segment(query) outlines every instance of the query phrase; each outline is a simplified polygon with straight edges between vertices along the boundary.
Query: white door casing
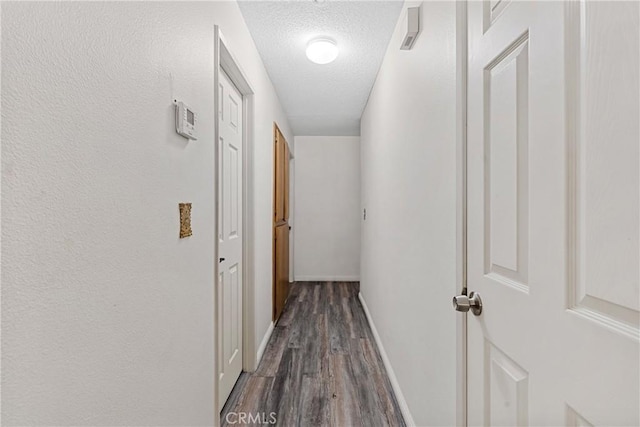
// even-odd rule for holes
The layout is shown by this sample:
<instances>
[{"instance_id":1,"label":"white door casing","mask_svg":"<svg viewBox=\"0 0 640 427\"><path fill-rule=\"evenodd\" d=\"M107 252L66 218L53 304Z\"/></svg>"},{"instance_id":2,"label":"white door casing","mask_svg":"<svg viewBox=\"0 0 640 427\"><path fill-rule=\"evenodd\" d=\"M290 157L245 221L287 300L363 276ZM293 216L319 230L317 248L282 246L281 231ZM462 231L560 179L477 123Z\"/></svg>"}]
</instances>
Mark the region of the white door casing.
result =
<instances>
[{"instance_id":1,"label":"white door casing","mask_svg":"<svg viewBox=\"0 0 640 427\"><path fill-rule=\"evenodd\" d=\"M484 307L481 316L468 315L468 425L640 425L639 314L640 157L639 104L640 47L639 2L525 2L504 0L468 3L468 138L467 142L468 246L468 290L480 293Z\"/></svg>"},{"instance_id":2,"label":"white door casing","mask_svg":"<svg viewBox=\"0 0 640 427\"><path fill-rule=\"evenodd\" d=\"M217 291L218 311L218 370L219 376L218 401L221 410L242 370L243 354L243 258L243 196L242 192L243 164L243 117L242 96L221 69L219 75L219 111L218 172L219 176L218 235L218 277Z\"/></svg>"}]
</instances>

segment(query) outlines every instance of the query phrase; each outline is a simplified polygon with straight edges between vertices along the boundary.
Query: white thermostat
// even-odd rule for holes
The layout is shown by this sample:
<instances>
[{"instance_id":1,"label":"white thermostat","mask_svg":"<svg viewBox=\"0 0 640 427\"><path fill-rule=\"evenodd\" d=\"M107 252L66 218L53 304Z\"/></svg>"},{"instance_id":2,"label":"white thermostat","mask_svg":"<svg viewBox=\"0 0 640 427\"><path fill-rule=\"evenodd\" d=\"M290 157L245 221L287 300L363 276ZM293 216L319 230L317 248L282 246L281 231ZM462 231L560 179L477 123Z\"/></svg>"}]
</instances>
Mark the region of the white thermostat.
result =
<instances>
[{"instance_id":1,"label":"white thermostat","mask_svg":"<svg viewBox=\"0 0 640 427\"><path fill-rule=\"evenodd\" d=\"M197 140L196 126L197 122L197 114L189 107L182 102L176 101L175 114L176 112L176 132L182 136L191 140Z\"/></svg>"}]
</instances>

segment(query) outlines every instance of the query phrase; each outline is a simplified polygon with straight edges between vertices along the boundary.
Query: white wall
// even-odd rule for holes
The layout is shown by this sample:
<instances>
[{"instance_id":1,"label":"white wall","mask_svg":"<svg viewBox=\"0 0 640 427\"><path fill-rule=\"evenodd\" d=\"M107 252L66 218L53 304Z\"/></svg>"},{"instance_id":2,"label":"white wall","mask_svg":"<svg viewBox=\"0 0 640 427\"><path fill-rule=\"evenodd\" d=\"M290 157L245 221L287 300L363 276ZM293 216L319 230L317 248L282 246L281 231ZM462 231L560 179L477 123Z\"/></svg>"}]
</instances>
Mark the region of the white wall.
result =
<instances>
[{"instance_id":1,"label":"white wall","mask_svg":"<svg viewBox=\"0 0 640 427\"><path fill-rule=\"evenodd\" d=\"M345 137L295 136L295 225L294 244L295 252L294 263L295 279L299 281L359 280L360 274L360 138L351 136Z\"/></svg>"},{"instance_id":2,"label":"white wall","mask_svg":"<svg viewBox=\"0 0 640 427\"><path fill-rule=\"evenodd\" d=\"M215 379L213 277L215 211L213 198L214 156L214 24L219 24L232 50L236 54L255 91L255 213L256 343L260 342L270 323L271 305L272 122L276 120L287 137L291 138L288 123L235 2L89 2L39 3L17 2L2 4L2 422L7 425L213 425L215 417L213 389ZM182 99L199 112L200 140L188 143L174 132L172 99ZM193 202L193 237L178 240L178 202Z\"/></svg>"},{"instance_id":3,"label":"white wall","mask_svg":"<svg viewBox=\"0 0 640 427\"><path fill-rule=\"evenodd\" d=\"M422 31L411 51L399 50L406 27L406 12L402 13L363 115L361 125L362 204L367 210L367 219L362 224L362 253L361 290L413 419L417 425L455 425L456 349L456 319L450 301L456 290L456 84L455 2L423 2L420 20ZM419 3L409 2L405 8Z\"/></svg>"}]
</instances>

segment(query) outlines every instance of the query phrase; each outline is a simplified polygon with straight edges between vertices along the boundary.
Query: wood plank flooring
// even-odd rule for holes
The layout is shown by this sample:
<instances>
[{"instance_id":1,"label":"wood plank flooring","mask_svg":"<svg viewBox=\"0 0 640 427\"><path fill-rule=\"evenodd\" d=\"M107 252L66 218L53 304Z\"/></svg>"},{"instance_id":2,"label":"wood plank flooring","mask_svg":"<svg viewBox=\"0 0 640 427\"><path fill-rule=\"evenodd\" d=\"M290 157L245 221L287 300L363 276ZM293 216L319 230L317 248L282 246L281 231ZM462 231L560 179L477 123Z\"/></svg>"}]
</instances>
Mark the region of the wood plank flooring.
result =
<instances>
[{"instance_id":1,"label":"wood plank flooring","mask_svg":"<svg viewBox=\"0 0 640 427\"><path fill-rule=\"evenodd\" d=\"M271 337L256 373L242 373L221 414L221 426L275 424L281 426L405 426L400 410L358 296L359 284L351 282L298 282L291 285L291 291L282 315ZM244 419L239 418L242 413L247 414ZM275 412L275 420L269 416Z\"/></svg>"}]
</instances>

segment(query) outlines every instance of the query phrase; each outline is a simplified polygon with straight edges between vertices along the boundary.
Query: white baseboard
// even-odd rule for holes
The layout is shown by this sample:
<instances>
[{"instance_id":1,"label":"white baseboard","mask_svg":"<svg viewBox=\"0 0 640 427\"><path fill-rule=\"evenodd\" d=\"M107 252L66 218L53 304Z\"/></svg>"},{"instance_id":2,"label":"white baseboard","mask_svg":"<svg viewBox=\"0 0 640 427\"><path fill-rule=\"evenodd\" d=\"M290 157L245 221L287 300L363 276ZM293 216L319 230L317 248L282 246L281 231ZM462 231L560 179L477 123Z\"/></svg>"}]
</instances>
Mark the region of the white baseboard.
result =
<instances>
[{"instance_id":1,"label":"white baseboard","mask_svg":"<svg viewBox=\"0 0 640 427\"><path fill-rule=\"evenodd\" d=\"M407 426L414 426L416 425L410 412L406 401L400 388L398 381L382 343L379 335L371 317L369 310L361 293L358 294L359 298L361 302L367 319L371 329L389 378L395 395L405 422Z\"/></svg>"},{"instance_id":2,"label":"white baseboard","mask_svg":"<svg viewBox=\"0 0 640 427\"><path fill-rule=\"evenodd\" d=\"M263 338L257 351L256 360L257 358L256 369L258 365L259 365L268 344L270 338L274 330L274 324L275 323L271 322Z\"/></svg>"},{"instance_id":3,"label":"white baseboard","mask_svg":"<svg viewBox=\"0 0 640 427\"><path fill-rule=\"evenodd\" d=\"M296 276L295 281L314 281L343 282L358 282L361 278L358 276Z\"/></svg>"}]
</instances>

